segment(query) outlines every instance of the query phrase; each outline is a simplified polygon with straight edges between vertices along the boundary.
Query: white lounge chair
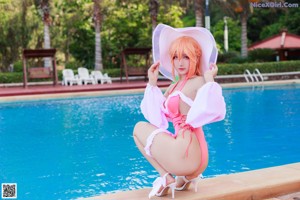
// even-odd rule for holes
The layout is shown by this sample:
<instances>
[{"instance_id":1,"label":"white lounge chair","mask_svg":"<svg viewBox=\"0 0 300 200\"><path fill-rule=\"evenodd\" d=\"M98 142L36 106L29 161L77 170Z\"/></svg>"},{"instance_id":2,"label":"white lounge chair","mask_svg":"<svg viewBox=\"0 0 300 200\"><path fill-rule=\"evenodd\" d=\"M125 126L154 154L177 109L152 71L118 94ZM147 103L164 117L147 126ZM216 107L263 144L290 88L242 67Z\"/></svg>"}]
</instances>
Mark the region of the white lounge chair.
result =
<instances>
[{"instance_id":1,"label":"white lounge chair","mask_svg":"<svg viewBox=\"0 0 300 200\"><path fill-rule=\"evenodd\" d=\"M62 85L68 86L67 85L73 86L72 85L74 84L81 85L81 82L76 74L75 76L74 73L72 69L64 69L62 73L63 75Z\"/></svg>"},{"instance_id":2,"label":"white lounge chair","mask_svg":"<svg viewBox=\"0 0 300 200\"><path fill-rule=\"evenodd\" d=\"M82 82L86 85L89 83L93 84L97 84L96 83L94 79L89 73L88 69L84 68L85 67L82 67L78 68L78 74L79 78L81 81Z\"/></svg>"},{"instance_id":3,"label":"white lounge chair","mask_svg":"<svg viewBox=\"0 0 300 200\"><path fill-rule=\"evenodd\" d=\"M104 84L105 82L110 84L112 83L111 76L110 78L106 72L104 75L103 75L101 71L92 71L91 74L93 77L96 83L99 83L99 80L101 84Z\"/></svg>"}]
</instances>

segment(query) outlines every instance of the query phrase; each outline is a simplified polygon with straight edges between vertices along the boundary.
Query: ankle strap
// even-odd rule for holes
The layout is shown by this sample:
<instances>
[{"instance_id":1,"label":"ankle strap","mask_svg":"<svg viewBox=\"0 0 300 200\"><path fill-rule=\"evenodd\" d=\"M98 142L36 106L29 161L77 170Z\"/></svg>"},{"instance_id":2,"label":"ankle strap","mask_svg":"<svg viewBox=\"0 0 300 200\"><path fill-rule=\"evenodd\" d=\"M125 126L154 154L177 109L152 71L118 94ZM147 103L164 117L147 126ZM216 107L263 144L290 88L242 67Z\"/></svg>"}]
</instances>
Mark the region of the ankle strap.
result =
<instances>
[{"instance_id":1,"label":"ankle strap","mask_svg":"<svg viewBox=\"0 0 300 200\"><path fill-rule=\"evenodd\" d=\"M162 184L165 188L166 187L167 181L167 176L171 173L167 173L163 175L162 178Z\"/></svg>"}]
</instances>

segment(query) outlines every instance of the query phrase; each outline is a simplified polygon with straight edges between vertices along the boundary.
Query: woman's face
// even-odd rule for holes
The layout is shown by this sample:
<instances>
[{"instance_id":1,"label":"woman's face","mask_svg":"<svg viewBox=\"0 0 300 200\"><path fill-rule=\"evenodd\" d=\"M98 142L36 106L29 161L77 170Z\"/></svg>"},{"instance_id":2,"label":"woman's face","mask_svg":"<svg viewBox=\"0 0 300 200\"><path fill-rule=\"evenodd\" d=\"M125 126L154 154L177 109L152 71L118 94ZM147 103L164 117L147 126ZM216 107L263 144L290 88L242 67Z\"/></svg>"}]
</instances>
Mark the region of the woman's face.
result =
<instances>
[{"instance_id":1,"label":"woman's face","mask_svg":"<svg viewBox=\"0 0 300 200\"><path fill-rule=\"evenodd\" d=\"M184 54L183 54L181 59L180 60L176 54L175 55L173 59L174 61L174 65L175 69L177 72L179 76L183 76L188 74L190 64L190 60L188 56Z\"/></svg>"}]
</instances>

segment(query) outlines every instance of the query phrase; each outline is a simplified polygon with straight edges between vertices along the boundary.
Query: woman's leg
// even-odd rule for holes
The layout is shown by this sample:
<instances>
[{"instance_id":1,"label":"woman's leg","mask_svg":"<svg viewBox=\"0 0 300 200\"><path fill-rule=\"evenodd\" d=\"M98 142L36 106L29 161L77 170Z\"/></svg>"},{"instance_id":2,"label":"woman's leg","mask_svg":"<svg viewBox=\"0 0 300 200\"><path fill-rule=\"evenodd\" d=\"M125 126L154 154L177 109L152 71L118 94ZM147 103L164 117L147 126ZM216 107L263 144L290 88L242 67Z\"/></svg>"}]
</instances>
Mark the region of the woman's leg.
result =
<instances>
[{"instance_id":1,"label":"woman's leg","mask_svg":"<svg viewBox=\"0 0 300 200\"><path fill-rule=\"evenodd\" d=\"M144 149L147 143L147 139L152 132L158 128L146 122L139 122L135 127L133 137L134 135L134 140L137 146L143 155L158 172L162 176L167 173L170 173L179 176L185 176L189 180L193 179L197 177L206 169L208 161L207 146L202 130L199 130L196 134L189 131L179 132L179 133L176 139L166 133L160 133L155 136L150 150L153 157L147 155ZM175 187L181 187L185 183L183 179L178 179L177 186ZM175 181L173 177L169 175L167 178L167 185ZM186 154L186 150L188 150L188 155Z\"/></svg>"},{"instance_id":2,"label":"woman's leg","mask_svg":"<svg viewBox=\"0 0 300 200\"><path fill-rule=\"evenodd\" d=\"M208 164L208 149L206 141L202 129L198 129L196 135L197 133L197 138L200 146L201 152L201 162L197 169L197 170L190 174L186 175L185 174L185 178L188 180L191 180L198 177L199 175L203 173L206 168ZM182 179L178 179L176 185L177 188L180 188L186 182Z\"/></svg>"},{"instance_id":3,"label":"woman's leg","mask_svg":"<svg viewBox=\"0 0 300 200\"><path fill-rule=\"evenodd\" d=\"M200 164L201 158L201 153L198 141L196 135L186 130L187 131L181 132L177 135L176 139L166 134L161 134L156 137L154 142L151 148L152 155L158 162L162 166L170 172L178 176L184 176L192 174L196 171Z\"/></svg>"},{"instance_id":4,"label":"woman's leg","mask_svg":"<svg viewBox=\"0 0 300 200\"><path fill-rule=\"evenodd\" d=\"M161 166L154 158L147 155L144 149L145 145L146 147L146 142L148 137L153 131L157 129L156 127L146 122L138 122L135 126L134 130L133 135L134 140L138 148L142 154L157 171L160 175L161 176L162 176L167 173L169 172ZM167 185L175 181L174 177L170 175L168 176L167 177Z\"/></svg>"},{"instance_id":5,"label":"woman's leg","mask_svg":"<svg viewBox=\"0 0 300 200\"><path fill-rule=\"evenodd\" d=\"M158 128L148 123L144 122L140 122L135 126L134 133L134 139L138 147L142 153L146 158L158 172L162 175L168 172L172 174L183 176L189 175L195 173L199 166L201 161L201 153L199 144L197 138L195 134L185 130L184 134L180 133L176 139L166 133L157 134L153 140L150 151L151 151L152 157L147 156L144 149L147 143L147 139L152 132ZM188 150L188 157L186 154L186 150Z\"/></svg>"},{"instance_id":6,"label":"woman's leg","mask_svg":"<svg viewBox=\"0 0 300 200\"><path fill-rule=\"evenodd\" d=\"M200 128L196 130L197 138L198 141L200 146L201 152L201 162L199 166L196 171L192 174L186 177L189 179L195 178L196 177L200 175L206 168L208 164L208 149L206 140L204 134L203 130Z\"/></svg>"}]
</instances>

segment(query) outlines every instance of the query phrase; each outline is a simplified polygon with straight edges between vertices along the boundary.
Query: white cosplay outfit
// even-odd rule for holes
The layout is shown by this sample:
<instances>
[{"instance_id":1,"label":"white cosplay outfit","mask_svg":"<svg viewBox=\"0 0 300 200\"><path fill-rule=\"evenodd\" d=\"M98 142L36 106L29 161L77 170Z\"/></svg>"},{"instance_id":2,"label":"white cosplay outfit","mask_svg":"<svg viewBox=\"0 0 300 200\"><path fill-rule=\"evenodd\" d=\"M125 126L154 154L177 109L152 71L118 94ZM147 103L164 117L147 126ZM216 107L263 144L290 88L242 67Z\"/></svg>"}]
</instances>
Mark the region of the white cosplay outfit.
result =
<instances>
[{"instance_id":1,"label":"white cosplay outfit","mask_svg":"<svg viewBox=\"0 0 300 200\"><path fill-rule=\"evenodd\" d=\"M162 91L156 86L147 85L141 105L141 110L145 118L152 124L158 128L152 132L147 139L147 143L145 147L145 151L147 155L151 156L151 146L156 135L159 134L167 134L175 138L178 136L179 130L184 130L182 135L184 138L184 131L189 130L191 133L196 134L200 147L201 153L201 162L199 168L203 165L208 158L208 152L207 145L203 131L201 126L214 122L219 121L224 119L226 112L226 107L224 99L222 95L222 89L218 83L214 82L208 82L198 89L195 99L193 100L188 97L181 91L188 79L184 79L179 87L173 86L179 90L169 92L170 94L167 98L163 95ZM214 39L210 32L206 29L198 27L184 28L175 29L169 26L160 23L153 32L153 52L154 62L160 60L160 72L166 77L172 80L172 67L170 55L168 50L172 41L182 36L190 36L197 40L202 49L201 65L203 74L209 67L209 63L216 63L217 52ZM156 195L156 193L162 185L165 187L166 181L166 175L162 178L160 177L153 183L153 189L149 195L149 197ZM187 115L181 115L179 108L179 104L180 100L186 103L190 108ZM174 135L167 130L169 121L172 122L175 129ZM192 135L190 135L190 141L186 150L186 156L188 156L189 147L192 141Z\"/></svg>"}]
</instances>

